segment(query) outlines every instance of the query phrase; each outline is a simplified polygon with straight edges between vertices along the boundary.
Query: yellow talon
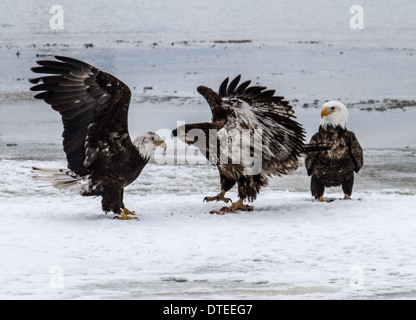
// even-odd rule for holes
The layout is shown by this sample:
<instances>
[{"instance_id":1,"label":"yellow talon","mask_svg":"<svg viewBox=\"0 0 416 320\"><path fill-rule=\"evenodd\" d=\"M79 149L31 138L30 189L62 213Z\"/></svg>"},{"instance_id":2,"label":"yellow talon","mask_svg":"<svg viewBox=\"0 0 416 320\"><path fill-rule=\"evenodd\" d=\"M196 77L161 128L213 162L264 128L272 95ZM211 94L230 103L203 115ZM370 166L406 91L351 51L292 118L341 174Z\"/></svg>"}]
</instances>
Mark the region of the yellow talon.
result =
<instances>
[{"instance_id":1,"label":"yellow talon","mask_svg":"<svg viewBox=\"0 0 416 320\"><path fill-rule=\"evenodd\" d=\"M224 196L226 192L227 191L222 190L218 195L212 197L208 197L208 196L204 198L203 202L208 201L206 202L217 201L224 201L226 203L231 202L232 204L232 200L229 198L225 198Z\"/></svg>"},{"instance_id":2,"label":"yellow talon","mask_svg":"<svg viewBox=\"0 0 416 320\"><path fill-rule=\"evenodd\" d=\"M135 218L128 216L131 215L135 215L135 213L131 211L126 208L122 208L122 212L118 215L120 216L116 216L115 219L124 220L131 220Z\"/></svg>"},{"instance_id":3,"label":"yellow talon","mask_svg":"<svg viewBox=\"0 0 416 320\"><path fill-rule=\"evenodd\" d=\"M124 208L122 209L123 211L126 215L135 215L135 212L133 211L128 210L127 208Z\"/></svg>"},{"instance_id":4,"label":"yellow talon","mask_svg":"<svg viewBox=\"0 0 416 320\"><path fill-rule=\"evenodd\" d=\"M241 198L236 202L234 203L229 207L230 211L234 212L240 209L240 210L245 211L253 211L253 207L248 205L243 204L243 199Z\"/></svg>"}]
</instances>

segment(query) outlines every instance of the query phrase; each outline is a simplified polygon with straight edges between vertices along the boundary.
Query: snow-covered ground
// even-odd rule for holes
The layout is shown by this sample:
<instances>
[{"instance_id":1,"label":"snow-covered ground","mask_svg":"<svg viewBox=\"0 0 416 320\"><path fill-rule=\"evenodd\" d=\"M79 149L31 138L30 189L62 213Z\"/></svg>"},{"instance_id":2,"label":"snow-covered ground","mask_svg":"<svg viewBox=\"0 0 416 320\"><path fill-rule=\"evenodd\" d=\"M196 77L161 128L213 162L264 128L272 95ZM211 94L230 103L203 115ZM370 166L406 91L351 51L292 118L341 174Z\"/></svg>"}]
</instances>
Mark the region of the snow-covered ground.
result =
<instances>
[{"instance_id":1,"label":"snow-covered ground","mask_svg":"<svg viewBox=\"0 0 416 320\"><path fill-rule=\"evenodd\" d=\"M49 27L49 1L3 1L0 13L0 171L0 299L145 299L223 299L279 299L339 299L416 298L416 234L416 137L414 125L416 118L416 70L414 1L366 1L363 5L365 16L365 30L350 30L350 6L340 1L229 1L210 1L203 5L193 1L173 0L168 7L164 1L115 2L91 1L61 1L65 16L65 29L52 32ZM354 131L365 149L365 166L356 177L353 200L318 203L312 200L309 191L309 178L302 167L290 176L273 178L254 203L255 211L221 216L209 214L210 210L222 208L222 203L202 203L202 199L219 191L218 171L210 165L159 165L150 162L137 181L126 188L125 205L137 213L138 221L119 221L101 212L100 198L86 198L51 186L33 178L32 166L61 168L66 166L61 144L61 125L59 115L42 102L33 100L27 80L33 76L29 70L40 56L43 60L51 54L67 55L85 60L117 76L131 87L133 95L129 121L132 138L144 131L176 127L177 121L208 121L210 116L209 108L196 92L196 86L203 84L216 88L225 77L241 74L243 78L275 89L290 100L309 137L317 130L321 104L328 99L339 99L350 106L349 129ZM342 197L341 188L332 188L325 193L328 200ZM227 195L236 200L236 189Z\"/></svg>"},{"instance_id":2,"label":"snow-covered ground","mask_svg":"<svg viewBox=\"0 0 416 320\"><path fill-rule=\"evenodd\" d=\"M401 173L405 166L394 167L382 174L376 159L393 157L415 157L416 150L408 151L368 152L370 161L357 180L354 200L317 203L312 200L307 189L308 181L303 169L288 177L273 179L270 187L265 189L255 203L255 211L221 216L208 214L210 210L219 209L223 204L201 202L204 196L218 192L218 171L210 166L179 166L148 164L139 180L126 189L125 204L132 210L136 210L139 221L117 221L101 212L99 199L85 198L55 189L32 178L31 166L61 167L63 161L23 160L1 160L0 206L2 225L0 234L1 256L0 272L2 279L0 298L62 298L66 299L115 298L229 298L288 298L414 298L416 294L415 235L416 215L415 174ZM334 189L327 194L328 199L342 197L341 191ZM56 272L62 272L62 287L55 285ZM396 180L403 175L404 189ZM235 191L228 195L236 199Z\"/></svg>"}]
</instances>

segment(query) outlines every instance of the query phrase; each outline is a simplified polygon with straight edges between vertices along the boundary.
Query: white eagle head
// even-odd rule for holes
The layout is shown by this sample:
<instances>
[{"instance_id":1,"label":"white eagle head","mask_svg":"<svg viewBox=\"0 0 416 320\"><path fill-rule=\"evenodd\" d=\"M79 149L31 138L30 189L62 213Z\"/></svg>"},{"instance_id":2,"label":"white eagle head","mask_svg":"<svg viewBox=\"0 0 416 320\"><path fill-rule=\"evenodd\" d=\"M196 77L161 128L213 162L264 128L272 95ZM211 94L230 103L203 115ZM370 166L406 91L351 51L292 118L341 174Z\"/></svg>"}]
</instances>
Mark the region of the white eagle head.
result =
<instances>
[{"instance_id":1,"label":"white eagle head","mask_svg":"<svg viewBox=\"0 0 416 320\"><path fill-rule=\"evenodd\" d=\"M161 147L165 149L166 151L166 144L160 137L160 136L152 132L146 132L141 135L134 140L133 144L139 152L142 157L146 159L150 158L151 153L153 149L157 147Z\"/></svg>"},{"instance_id":2,"label":"white eagle head","mask_svg":"<svg viewBox=\"0 0 416 320\"><path fill-rule=\"evenodd\" d=\"M320 126L324 128L331 126L335 127L340 126L345 129L346 128L346 124L348 120L349 113L345 105L338 101L328 101L323 105L321 113L321 119Z\"/></svg>"}]
</instances>

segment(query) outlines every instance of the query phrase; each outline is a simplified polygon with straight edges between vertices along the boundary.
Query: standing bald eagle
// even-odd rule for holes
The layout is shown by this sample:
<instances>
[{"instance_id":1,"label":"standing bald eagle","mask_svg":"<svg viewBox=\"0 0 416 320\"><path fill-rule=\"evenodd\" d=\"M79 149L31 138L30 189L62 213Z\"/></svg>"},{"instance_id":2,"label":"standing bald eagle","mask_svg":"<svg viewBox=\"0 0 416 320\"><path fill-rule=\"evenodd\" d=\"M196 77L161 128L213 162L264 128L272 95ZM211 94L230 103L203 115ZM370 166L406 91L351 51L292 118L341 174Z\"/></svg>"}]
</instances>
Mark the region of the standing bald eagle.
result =
<instances>
[{"instance_id":1,"label":"standing bald eagle","mask_svg":"<svg viewBox=\"0 0 416 320\"><path fill-rule=\"evenodd\" d=\"M310 143L324 143L332 146L329 150L309 153L305 160L305 165L309 176L311 176L311 194L318 200L322 202L325 187L341 186L345 195L344 199L349 199L352 192L354 181L354 172L358 173L363 165L363 151L354 133L346 129L346 125L348 118L348 111L344 104L337 101L329 101L324 104L321 113L321 123L318 131L311 139Z\"/></svg>"},{"instance_id":2,"label":"standing bald eagle","mask_svg":"<svg viewBox=\"0 0 416 320\"><path fill-rule=\"evenodd\" d=\"M274 95L275 91L258 86L249 86L251 81L240 83L241 76L237 76L234 80L225 79L220 86L218 94L208 87L202 86L198 87L198 92L206 99L211 109L213 122L191 124L187 124L174 130L173 135L190 145L195 144L210 162L217 165L220 177L221 192L214 197L205 197L204 201L223 201L227 203L232 200L224 196L237 183L239 200L227 208L223 211L252 210L252 206L247 206L242 202L246 199L250 202L256 199L257 195L262 187L267 185L269 176L287 174L297 169L300 155L304 151L320 150L319 146L304 146L304 131L301 125L294 120L294 111L287 101L283 97ZM226 149L220 146L225 137L226 143L228 139L241 141L240 148L236 150L231 143ZM191 133L196 129L202 132L205 140L201 141ZM260 167L257 167L251 157L257 152ZM240 156L240 161L234 162L229 154ZM245 129L250 133L250 137L245 139L242 133ZM249 152L245 153L243 148L247 148ZM214 131L214 139L207 139L212 136ZM224 158L228 161L220 161Z\"/></svg>"},{"instance_id":3,"label":"standing bald eagle","mask_svg":"<svg viewBox=\"0 0 416 320\"><path fill-rule=\"evenodd\" d=\"M131 183L138 177L150 158L151 151L157 146L166 147L165 143L155 133L149 132L141 135L132 143L128 130L128 112L131 95L129 88L121 81L109 74L81 61L66 57L54 56L59 61L36 61L41 66L32 68L33 72L38 73L51 74L30 80L34 84L39 84L32 87L31 91L43 91L34 97L43 100L61 114L64 129L63 136L63 148L66 155L69 170L61 170L61 175L56 182L56 186L69 187L79 184L83 185L80 193L85 196L102 196L102 210L106 212L112 211L121 219L131 219L128 215L133 213L124 206L123 199L124 188Z\"/></svg>"}]
</instances>

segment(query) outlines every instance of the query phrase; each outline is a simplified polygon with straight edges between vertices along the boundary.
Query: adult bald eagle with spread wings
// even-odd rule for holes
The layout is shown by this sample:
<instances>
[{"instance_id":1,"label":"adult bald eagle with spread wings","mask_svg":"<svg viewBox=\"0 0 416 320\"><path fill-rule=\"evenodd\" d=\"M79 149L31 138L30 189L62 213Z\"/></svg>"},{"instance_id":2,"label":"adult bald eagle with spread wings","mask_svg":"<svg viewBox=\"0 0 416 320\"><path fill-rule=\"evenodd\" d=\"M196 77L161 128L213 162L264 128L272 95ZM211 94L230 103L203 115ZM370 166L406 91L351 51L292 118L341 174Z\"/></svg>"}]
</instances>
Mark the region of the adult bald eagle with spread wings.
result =
<instances>
[{"instance_id":1,"label":"adult bald eagle with spread wings","mask_svg":"<svg viewBox=\"0 0 416 320\"><path fill-rule=\"evenodd\" d=\"M251 80L240 83L241 77L240 75L229 83L229 78L225 79L220 86L218 93L207 87L201 86L196 89L207 100L212 112L212 122L190 124L186 124L174 130L172 134L188 144L197 146L210 162L217 165L220 177L221 191L215 196L205 197L204 201L216 201L233 202L224 195L237 183L239 200L235 202L229 207L224 207L219 213L240 210L253 210L251 206L244 204L244 200L251 202L255 200L261 188L267 185L270 177L276 175L284 175L297 170L301 153L316 150L327 149L327 147L319 145L304 145L304 128L294 120L294 111L287 101L281 96L275 96L275 91L261 86L250 86ZM231 142L226 149L221 146L223 138L233 140L240 140L240 149L236 150ZM261 166L258 171L252 160L257 152ZM240 161L234 163L229 155L236 152L240 154ZM203 132L206 139L202 141L194 135L196 129ZM245 130L250 133L250 137L243 139L243 134L238 134ZM209 139L213 131L217 133L215 139ZM242 148L247 148L248 152L242 152ZM227 161L220 161L221 157Z\"/></svg>"},{"instance_id":2,"label":"adult bald eagle with spread wings","mask_svg":"<svg viewBox=\"0 0 416 320\"><path fill-rule=\"evenodd\" d=\"M43 91L34 97L43 100L61 114L64 129L63 134L63 148L66 155L69 170L45 171L52 172L56 180L54 185L58 187L71 187L78 186L82 195L87 196L102 196L102 210L106 212L112 212L120 219L131 219L130 215L135 213L126 208L123 202L124 188L136 179L149 160L152 150L158 146L166 148L166 144L154 132L148 132L140 136L132 142L128 130L128 113L131 95L129 87L115 77L89 64L69 57L55 56L58 61L36 61L41 66L32 68L35 73L50 74L29 80L34 84L31 91Z\"/></svg>"}]
</instances>

